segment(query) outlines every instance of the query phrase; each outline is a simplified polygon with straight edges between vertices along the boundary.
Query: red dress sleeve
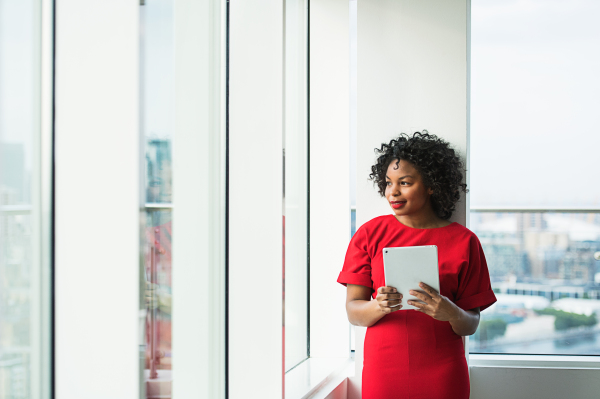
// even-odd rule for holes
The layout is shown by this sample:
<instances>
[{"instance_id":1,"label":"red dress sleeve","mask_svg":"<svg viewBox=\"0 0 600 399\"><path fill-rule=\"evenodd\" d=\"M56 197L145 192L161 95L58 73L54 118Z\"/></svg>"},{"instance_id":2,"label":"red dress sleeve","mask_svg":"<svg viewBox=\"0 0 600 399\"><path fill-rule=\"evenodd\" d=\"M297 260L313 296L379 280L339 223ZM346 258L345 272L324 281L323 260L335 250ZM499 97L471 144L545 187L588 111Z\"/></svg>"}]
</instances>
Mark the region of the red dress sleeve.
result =
<instances>
[{"instance_id":1,"label":"red dress sleeve","mask_svg":"<svg viewBox=\"0 0 600 399\"><path fill-rule=\"evenodd\" d=\"M371 259L367 250L367 241L366 230L361 227L354 234L349 244L346 254L342 270L339 275L337 282L345 286L348 284L362 285L371 288L373 287L373 282L371 276Z\"/></svg>"},{"instance_id":2,"label":"red dress sleeve","mask_svg":"<svg viewBox=\"0 0 600 399\"><path fill-rule=\"evenodd\" d=\"M458 289L455 304L464 310L470 310L478 307L483 310L495 303L497 299L492 289L487 264L483 250L479 240L474 233L469 240L469 260L467 265L460 273Z\"/></svg>"}]
</instances>

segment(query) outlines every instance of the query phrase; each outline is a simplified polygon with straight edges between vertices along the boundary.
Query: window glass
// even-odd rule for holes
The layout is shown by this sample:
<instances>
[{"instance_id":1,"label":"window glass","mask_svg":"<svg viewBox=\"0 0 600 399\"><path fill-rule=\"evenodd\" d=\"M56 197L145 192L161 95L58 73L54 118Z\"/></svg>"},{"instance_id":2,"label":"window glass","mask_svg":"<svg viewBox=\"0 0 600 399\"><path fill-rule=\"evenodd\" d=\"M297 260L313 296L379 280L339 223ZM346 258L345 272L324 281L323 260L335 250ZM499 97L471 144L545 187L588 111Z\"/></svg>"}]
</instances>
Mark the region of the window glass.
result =
<instances>
[{"instance_id":1,"label":"window glass","mask_svg":"<svg viewBox=\"0 0 600 399\"><path fill-rule=\"evenodd\" d=\"M349 94L350 100L350 117L349 124L350 146L350 203L351 207L350 218L350 223L351 229L350 240L356 231L356 193L357 173L356 169L357 159L357 149L356 145L357 141L357 26L358 22L357 7L357 0L349 0L349 46L350 60L349 64L350 78ZM350 323L350 350L355 352L355 326Z\"/></svg>"},{"instance_id":2,"label":"window glass","mask_svg":"<svg viewBox=\"0 0 600 399\"><path fill-rule=\"evenodd\" d=\"M308 356L308 180L308 119L307 97L308 77L307 72L308 52L307 7L309 3L305 0L286 0L285 27L285 118L284 151L284 302L285 371L289 370Z\"/></svg>"},{"instance_id":3,"label":"window glass","mask_svg":"<svg viewBox=\"0 0 600 399\"><path fill-rule=\"evenodd\" d=\"M49 248L49 242L42 243L40 189L41 191L39 145L41 140L40 119L41 24L39 18L40 2L26 0L18 1L0 0L0 398L24 399L49 389L42 375L48 375L50 364L41 359L49 359L49 348L50 326L47 320L49 308L45 293L49 292L49 283L43 279L42 272L47 276L49 265L48 256L42 258L42 246Z\"/></svg>"},{"instance_id":4,"label":"window glass","mask_svg":"<svg viewBox=\"0 0 600 399\"><path fill-rule=\"evenodd\" d=\"M522 0L507 1L491 0L472 1L471 45L471 122L470 181L472 189L470 199L472 207L493 207L600 208L600 184L591 177L598 169L598 150L600 146L600 135L596 133L600 125L600 32L600 2L593 0L568 1Z\"/></svg>"},{"instance_id":5,"label":"window glass","mask_svg":"<svg viewBox=\"0 0 600 399\"><path fill-rule=\"evenodd\" d=\"M571 2L550 2L539 0L492 1L478 0L472 3L470 186L471 203L470 227L479 237L484 250L498 302L482 313L480 327L470 343L470 352L502 353L600 355L600 186L594 176L598 169L596 152L600 145L600 136L594 132L600 127L600 74L600 27L596 22L600 16L600 3L590 0Z\"/></svg>"},{"instance_id":6,"label":"window glass","mask_svg":"<svg viewBox=\"0 0 600 399\"><path fill-rule=\"evenodd\" d=\"M489 266L492 285L498 300L494 305L482 312L480 325L470 344L470 352L548 354L577 354L581 355L600 354L600 244L600 213L471 212L471 228L479 237Z\"/></svg>"},{"instance_id":7,"label":"window glass","mask_svg":"<svg viewBox=\"0 0 600 399\"><path fill-rule=\"evenodd\" d=\"M172 173L172 135L174 111L174 73L173 0L146 0L140 8L140 75L141 103L140 124L145 153L145 174L143 183L145 202L145 217L142 221L142 239L143 269L140 274L144 294L141 311L145 316L142 327L144 346L144 389L146 398L171 397L172 366L171 313L172 283L171 253L172 231L171 217Z\"/></svg>"}]
</instances>

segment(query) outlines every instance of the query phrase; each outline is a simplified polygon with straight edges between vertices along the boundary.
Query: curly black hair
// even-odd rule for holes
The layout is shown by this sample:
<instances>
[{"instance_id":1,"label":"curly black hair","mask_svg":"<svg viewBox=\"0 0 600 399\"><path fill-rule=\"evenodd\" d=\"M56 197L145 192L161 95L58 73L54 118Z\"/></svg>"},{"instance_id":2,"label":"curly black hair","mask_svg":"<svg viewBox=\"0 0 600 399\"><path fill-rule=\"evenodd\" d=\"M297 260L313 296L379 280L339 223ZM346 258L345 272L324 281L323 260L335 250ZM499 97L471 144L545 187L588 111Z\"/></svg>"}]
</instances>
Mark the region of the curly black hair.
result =
<instances>
[{"instance_id":1,"label":"curly black hair","mask_svg":"<svg viewBox=\"0 0 600 399\"><path fill-rule=\"evenodd\" d=\"M380 149L375 148L375 152L379 154L375 165L371 166L369 177L378 187L379 194L383 197L385 196L387 170L391 162L402 160L410 162L417 170L422 177L425 187L433 190L431 201L432 207L437 216L446 220L450 219L460 198L460 191L468 192L467 185L463 182L464 163L456 151L451 147L449 143L424 130L420 132L415 132L412 137L402 132L399 137L391 140L388 144L383 143Z\"/></svg>"}]
</instances>

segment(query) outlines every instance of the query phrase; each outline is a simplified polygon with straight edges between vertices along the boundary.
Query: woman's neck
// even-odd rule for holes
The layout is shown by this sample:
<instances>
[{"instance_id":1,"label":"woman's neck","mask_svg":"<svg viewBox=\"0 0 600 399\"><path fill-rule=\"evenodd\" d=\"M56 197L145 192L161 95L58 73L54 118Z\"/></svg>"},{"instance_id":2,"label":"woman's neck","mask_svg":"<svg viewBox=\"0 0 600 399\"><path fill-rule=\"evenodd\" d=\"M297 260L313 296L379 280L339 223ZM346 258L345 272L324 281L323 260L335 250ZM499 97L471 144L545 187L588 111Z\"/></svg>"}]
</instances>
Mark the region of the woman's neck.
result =
<instances>
[{"instance_id":1,"label":"woman's neck","mask_svg":"<svg viewBox=\"0 0 600 399\"><path fill-rule=\"evenodd\" d=\"M414 215L415 214L407 215L394 215L398 221L404 225L412 228L423 229L436 228L440 227L444 227L452 223L451 222L440 218L432 211Z\"/></svg>"}]
</instances>

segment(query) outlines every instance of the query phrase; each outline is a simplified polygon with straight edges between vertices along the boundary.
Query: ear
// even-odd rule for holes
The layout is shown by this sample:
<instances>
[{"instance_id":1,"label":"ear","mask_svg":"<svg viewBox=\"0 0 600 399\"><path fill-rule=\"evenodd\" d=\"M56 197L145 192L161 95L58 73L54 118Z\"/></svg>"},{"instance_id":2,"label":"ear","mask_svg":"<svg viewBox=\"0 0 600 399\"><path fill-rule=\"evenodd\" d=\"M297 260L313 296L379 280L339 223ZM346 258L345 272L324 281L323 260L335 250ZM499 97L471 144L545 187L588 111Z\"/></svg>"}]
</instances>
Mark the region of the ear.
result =
<instances>
[{"instance_id":1,"label":"ear","mask_svg":"<svg viewBox=\"0 0 600 399\"><path fill-rule=\"evenodd\" d=\"M432 195L434 192L435 191L431 188L427 188L429 189L427 191L429 195Z\"/></svg>"}]
</instances>

